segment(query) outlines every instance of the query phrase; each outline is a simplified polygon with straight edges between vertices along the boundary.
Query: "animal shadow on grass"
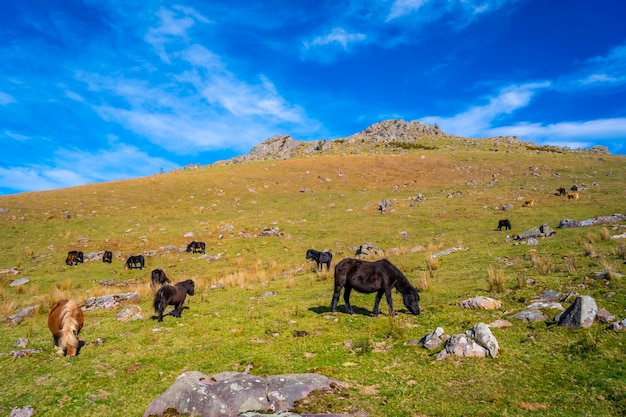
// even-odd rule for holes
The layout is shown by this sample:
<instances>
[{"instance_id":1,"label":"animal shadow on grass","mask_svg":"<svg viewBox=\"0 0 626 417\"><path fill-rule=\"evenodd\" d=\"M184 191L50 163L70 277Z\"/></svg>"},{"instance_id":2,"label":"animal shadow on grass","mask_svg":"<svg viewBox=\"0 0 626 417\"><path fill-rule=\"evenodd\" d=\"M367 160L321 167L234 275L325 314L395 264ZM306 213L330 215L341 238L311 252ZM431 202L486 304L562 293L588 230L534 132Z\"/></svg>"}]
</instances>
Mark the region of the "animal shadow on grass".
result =
<instances>
[{"instance_id":1,"label":"animal shadow on grass","mask_svg":"<svg viewBox=\"0 0 626 417\"><path fill-rule=\"evenodd\" d=\"M163 314L163 316L172 316L174 315L175 309L172 309L172 310L168 312ZM151 316L151 319L156 320L158 319L158 314ZM188 310L189 308L188 306L184 306L183 305L182 310ZM181 315L182 317L182 314Z\"/></svg>"},{"instance_id":2,"label":"animal shadow on grass","mask_svg":"<svg viewBox=\"0 0 626 417\"><path fill-rule=\"evenodd\" d=\"M331 308L326 306L319 306L317 307L313 307L309 308L309 312L310 311L317 314L324 314L331 313ZM365 315L374 316L373 312L369 310L352 305L352 308L355 314L353 315ZM345 311L345 306L337 306L336 312L346 314L351 315Z\"/></svg>"}]
</instances>

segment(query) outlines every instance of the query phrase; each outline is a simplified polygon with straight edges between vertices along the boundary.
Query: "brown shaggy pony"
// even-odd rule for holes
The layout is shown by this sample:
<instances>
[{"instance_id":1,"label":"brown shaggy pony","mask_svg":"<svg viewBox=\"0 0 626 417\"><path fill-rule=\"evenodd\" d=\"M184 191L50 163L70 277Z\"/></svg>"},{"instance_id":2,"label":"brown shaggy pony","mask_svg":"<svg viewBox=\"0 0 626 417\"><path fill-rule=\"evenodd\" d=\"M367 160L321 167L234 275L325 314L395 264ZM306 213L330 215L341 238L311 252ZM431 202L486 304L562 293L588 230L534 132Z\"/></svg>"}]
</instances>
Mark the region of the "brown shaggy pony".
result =
<instances>
[{"instance_id":1,"label":"brown shaggy pony","mask_svg":"<svg viewBox=\"0 0 626 417\"><path fill-rule=\"evenodd\" d=\"M48 326L52 333L54 346L58 354L62 355L66 352L68 357L74 356L78 353L79 343L78 335L84 323L84 316L81 308L74 300L59 300L51 308L48 318Z\"/></svg>"}]
</instances>

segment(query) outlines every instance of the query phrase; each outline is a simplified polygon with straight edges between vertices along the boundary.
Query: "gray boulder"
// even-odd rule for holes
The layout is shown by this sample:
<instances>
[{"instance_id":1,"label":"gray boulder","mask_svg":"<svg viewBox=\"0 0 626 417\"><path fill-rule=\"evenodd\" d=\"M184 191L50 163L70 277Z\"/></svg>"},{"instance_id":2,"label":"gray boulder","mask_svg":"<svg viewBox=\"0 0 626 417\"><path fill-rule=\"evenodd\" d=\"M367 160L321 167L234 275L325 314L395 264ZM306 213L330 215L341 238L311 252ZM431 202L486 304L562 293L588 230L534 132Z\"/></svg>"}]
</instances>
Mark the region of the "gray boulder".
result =
<instances>
[{"instance_id":1,"label":"gray boulder","mask_svg":"<svg viewBox=\"0 0 626 417\"><path fill-rule=\"evenodd\" d=\"M555 320L556 320L559 326L563 326L569 329L588 328L592 326L598 310L597 304L593 298L589 296L581 296L576 298L567 310L557 316Z\"/></svg>"},{"instance_id":2,"label":"gray boulder","mask_svg":"<svg viewBox=\"0 0 626 417\"><path fill-rule=\"evenodd\" d=\"M526 322L533 322L544 321L548 319L548 316L544 314L541 310L525 310L517 313L509 317L516 319Z\"/></svg>"},{"instance_id":3,"label":"gray boulder","mask_svg":"<svg viewBox=\"0 0 626 417\"><path fill-rule=\"evenodd\" d=\"M161 416L169 409L173 409L182 414L189 414L207 417L211 416L234 417L249 415L244 413L278 413L287 411L293 408L295 401L303 398L313 391L318 390L331 390L339 382L318 374L293 374L272 376L265 378L244 373L225 372L211 376L206 375L196 371L190 371L180 375L172 386L150 404L142 417Z\"/></svg>"},{"instance_id":4,"label":"gray boulder","mask_svg":"<svg viewBox=\"0 0 626 417\"><path fill-rule=\"evenodd\" d=\"M443 342L442 336L444 335L444 328L438 327L426 335L421 339L417 342L427 349L432 350L438 348Z\"/></svg>"},{"instance_id":5,"label":"gray boulder","mask_svg":"<svg viewBox=\"0 0 626 417\"><path fill-rule=\"evenodd\" d=\"M499 350L499 345L497 340L492 333L489 327L484 323L478 323L465 333L471 337L481 346L487 349L491 357L496 358Z\"/></svg>"},{"instance_id":6,"label":"gray boulder","mask_svg":"<svg viewBox=\"0 0 626 417\"><path fill-rule=\"evenodd\" d=\"M466 357L486 357L488 354L488 350L472 340L471 338L463 334L454 334L445 342L444 349L437 354L437 360L441 360L452 354L457 356Z\"/></svg>"}]
</instances>

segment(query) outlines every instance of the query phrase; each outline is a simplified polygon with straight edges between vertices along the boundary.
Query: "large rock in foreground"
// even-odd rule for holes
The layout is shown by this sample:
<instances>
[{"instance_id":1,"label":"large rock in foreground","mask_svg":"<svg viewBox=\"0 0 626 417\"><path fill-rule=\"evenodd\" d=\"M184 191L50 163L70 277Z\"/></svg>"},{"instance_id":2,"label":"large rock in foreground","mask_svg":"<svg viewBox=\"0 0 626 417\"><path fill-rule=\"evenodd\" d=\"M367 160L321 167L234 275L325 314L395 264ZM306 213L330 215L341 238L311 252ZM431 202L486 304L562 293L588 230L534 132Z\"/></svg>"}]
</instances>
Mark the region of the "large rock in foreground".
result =
<instances>
[{"instance_id":1,"label":"large rock in foreground","mask_svg":"<svg viewBox=\"0 0 626 417\"><path fill-rule=\"evenodd\" d=\"M315 390L329 390L336 386L340 385L339 382L318 374L291 374L271 376L266 378L243 373L227 372L209 376L197 371L190 371L180 375L172 386L150 404L142 417L161 416L169 409L174 409L183 414L190 414L196 416L210 416L237 417L250 412L270 413L287 411L293 408L295 401L305 397Z\"/></svg>"},{"instance_id":2,"label":"large rock in foreground","mask_svg":"<svg viewBox=\"0 0 626 417\"><path fill-rule=\"evenodd\" d=\"M569 329L588 328L592 326L594 322L598 309L596 302L591 296L579 296L567 310L556 317L556 321L558 322L559 326L563 326Z\"/></svg>"}]
</instances>

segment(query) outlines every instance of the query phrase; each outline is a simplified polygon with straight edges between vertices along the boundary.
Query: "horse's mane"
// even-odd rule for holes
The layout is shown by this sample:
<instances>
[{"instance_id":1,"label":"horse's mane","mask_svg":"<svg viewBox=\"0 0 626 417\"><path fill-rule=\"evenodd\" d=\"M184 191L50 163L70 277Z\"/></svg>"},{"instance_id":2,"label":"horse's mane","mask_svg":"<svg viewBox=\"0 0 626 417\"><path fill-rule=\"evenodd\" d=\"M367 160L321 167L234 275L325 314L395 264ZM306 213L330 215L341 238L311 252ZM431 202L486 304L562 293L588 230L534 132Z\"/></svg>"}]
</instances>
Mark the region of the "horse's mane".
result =
<instances>
[{"instance_id":1,"label":"horse's mane","mask_svg":"<svg viewBox=\"0 0 626 417\"><path fill-rule=\"evenodd\" d=\"M73 300L69 300L62 308L60 314L62 321L59 342L60 348L65 348L68 346L78 346L79 341L76 335L80 329L81 325L76 314L77 310L80 310L80 306Z\"/></svg>"},{"instance_id":2,"label":"horse's mane","mask_svg":"<svg viewBox=\"0 0 626 417\"><path fill-rule=\"evenodd\" d=\"M384 258L382 260L388 267L392 269L397 276L397 279L394 286L397 290L404 294L411 290L415 290L414 286L411 283L405 275L392 263L388 259Z\"/></svg>"}]
</instances>

